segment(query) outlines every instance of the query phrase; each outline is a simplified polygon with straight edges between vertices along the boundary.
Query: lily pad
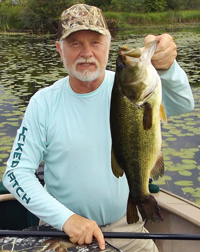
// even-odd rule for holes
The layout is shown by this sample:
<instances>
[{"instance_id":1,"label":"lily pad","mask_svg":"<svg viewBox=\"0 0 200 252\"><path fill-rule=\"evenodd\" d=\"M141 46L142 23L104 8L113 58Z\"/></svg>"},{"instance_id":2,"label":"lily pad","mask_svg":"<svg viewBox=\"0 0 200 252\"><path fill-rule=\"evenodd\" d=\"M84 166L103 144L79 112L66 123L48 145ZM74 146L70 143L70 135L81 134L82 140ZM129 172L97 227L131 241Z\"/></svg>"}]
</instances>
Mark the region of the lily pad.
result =
<instances>
[{"instance_id":1,"label":"lily pad","mask_svg":"<svg viewBox=\"0 0 200 252\"><path fill-rule=\"evenodd\" d=\"M179 170L179 174L183 176L191 176L193 174L189 171L185 170L181 170L180 172Z\"/></svg>"},{"instance_id":2,"label":"lily pad","mask_svg":"<svg viewBox=\"0 0 200 252\"><path fill-rule=\"evenodd\" d=\"M167 175L164 176L159 178L158 181L154 181L153 183L157 185L165 185L167 181L171 181L173 179L169 176L165 176Z\"/></svg>"},{"instance_id":3,"label":"lily pad","mask_svg":"<svg viewBox=\"0 0 200 252\"><path fill-rule=\"evenodd\" d=\"M193 181L175 181L174 183L175 185L184 186L193 186Z\"/></svg>"},{"instance_id":4,"label":"lily pad","mask_svg":"<svg viewBox=\"0 0 200 252\"><path fill-rule=\"evenodd\" d=\"M0 156L1 159L7 158L9 155L5 153L1 153Z\"/></svg>"},{"instance_id":5,"label":"lily pad","mask_svg":"<svg viewBox=\"0 0 200 252\"><path fill-rule=\"evenodd\" d=\"M178 139L176 138L170 137L172 138L167 138L166 141L170 141L171 142L172 141L176 141Z\"/></svg>"},{"instance_id":6,"label":"lily pad","mask_svg":"<svg viewBox=\"0 0 200 252\"><path fill-rule=\"evenodd\" d=\"M191 187L184 187L186 188L182 188L182 191L185 193L191 193L191 194L195 192L195 189Z\"/></svg>"},{"instance_id":7,"label":"lily pad","mask_svg":"<svg viewBox=\"0 0 200 252\"><path fill-rule=\"evenodd\" d=\"M196 164L198 163L194 160L186 159L181 161L184 163L187 164Z\"/></svg>"}]
</instances>

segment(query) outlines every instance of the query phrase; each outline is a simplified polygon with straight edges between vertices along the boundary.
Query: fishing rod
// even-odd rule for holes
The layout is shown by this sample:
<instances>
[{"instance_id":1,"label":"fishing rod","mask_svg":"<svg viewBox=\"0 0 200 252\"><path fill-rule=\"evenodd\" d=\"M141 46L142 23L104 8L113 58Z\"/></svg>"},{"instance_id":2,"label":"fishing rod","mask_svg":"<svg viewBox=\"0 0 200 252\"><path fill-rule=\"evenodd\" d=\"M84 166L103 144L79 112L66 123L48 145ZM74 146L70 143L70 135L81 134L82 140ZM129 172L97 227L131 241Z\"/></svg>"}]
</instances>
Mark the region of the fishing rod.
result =
<instances>
[{"instance_id":1,"label":"fishing rod","mask_svg":"<svg viewBox=\"0 0 200 252\"><path fill-rule=\"evenodd\" d=\"M157 233L145 233L125 232L103 232L104 237L106 238L127 239L155 239L176 240L200 240L200 234L177 234ZM14 237L36 237L40 236L47 237L63 237L68 238L68 237L64 232L60 231L28 231L8 230L0 230L0 237L5 236Z\"/></svg>"}]
</instances>

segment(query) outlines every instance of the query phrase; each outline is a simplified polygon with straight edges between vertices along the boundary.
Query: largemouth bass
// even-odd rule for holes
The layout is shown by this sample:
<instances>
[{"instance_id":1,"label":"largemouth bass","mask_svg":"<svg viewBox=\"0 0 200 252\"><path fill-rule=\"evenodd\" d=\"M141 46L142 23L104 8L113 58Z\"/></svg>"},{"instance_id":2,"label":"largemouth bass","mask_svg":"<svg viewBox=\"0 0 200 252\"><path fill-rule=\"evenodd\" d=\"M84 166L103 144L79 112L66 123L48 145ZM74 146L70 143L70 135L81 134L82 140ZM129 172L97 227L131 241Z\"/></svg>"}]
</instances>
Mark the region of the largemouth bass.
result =
<instances>
[{"instance_id":1,"label":"largemouth bass","mask_svg":"<svg viewBox=\"0 0 200 252\"><path fill-rule=\"evenodd\" d=\"M111 101L110 121L112 140L112 169L115 176L119 178L125 172L130 191L127 206L127 221L129 224L137 222L139 218L137 210L138 209L144 221L158 222L162 220L158 205L156 200L150 193L148 188L150 176L154 181L164 174L164 163L161 148L162 141L161 136L161 125L160 120L166 123L167 119L166 113L162 103L162 99L161 80L156 70L151 63L151 59L157 47L157 41L155 40L142 48L132 49L125 47L120 47L116 64L116 71L114 84L112 92Z\"/></svg>"}]
</instances>

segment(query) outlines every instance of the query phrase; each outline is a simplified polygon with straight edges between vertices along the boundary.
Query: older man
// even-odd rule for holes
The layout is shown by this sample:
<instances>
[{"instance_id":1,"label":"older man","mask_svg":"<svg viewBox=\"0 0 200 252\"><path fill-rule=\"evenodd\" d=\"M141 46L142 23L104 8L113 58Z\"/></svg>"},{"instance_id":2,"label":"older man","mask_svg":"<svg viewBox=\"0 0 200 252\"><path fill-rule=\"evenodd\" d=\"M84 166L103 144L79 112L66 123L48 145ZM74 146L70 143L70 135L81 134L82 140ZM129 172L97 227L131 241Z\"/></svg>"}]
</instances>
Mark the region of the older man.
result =
<instances>
[{"instance_id":1,"label":"older man","mask_svg":"<svg viewBox=\"0 0 200 252\"><path fill-rule=\"evenodd\" d=\"M129 190L125 176L118 179L112 174L111 165L111 141L109 117L111 92L114 80L114 72L105 70L109 53L111 38L106 22L100 9L83 4L77 4L64 11L61 15L59 27L59 38L56 42L56 46L67 72L68 76L56 82L51 86L36 93L31 99L24 116L21 127L18 131L2 182L14 196L27 208L45 222L65 232L73 243L83 244L91 243L94 236L97 240L101 249L105 249L105 242L102 231L124 231L147 232L141 219L138 223L128 225L125 219L127 199ZM159 42L155 53L152 59L152 64L157 68L162 81L163 91L163 100L168 116L184 113L193 109L194 103L192 94L186 74L179 66L175 60L177 54L175 43L170 35L165 34L156 37L151 34L144 39L146 43L156 38ZM152 240L109 240L112 244L124 251L158 251ZM43 159L45 163L45 188L39 183L34 174L37 167Z\"/></svg>"}]
</instances>

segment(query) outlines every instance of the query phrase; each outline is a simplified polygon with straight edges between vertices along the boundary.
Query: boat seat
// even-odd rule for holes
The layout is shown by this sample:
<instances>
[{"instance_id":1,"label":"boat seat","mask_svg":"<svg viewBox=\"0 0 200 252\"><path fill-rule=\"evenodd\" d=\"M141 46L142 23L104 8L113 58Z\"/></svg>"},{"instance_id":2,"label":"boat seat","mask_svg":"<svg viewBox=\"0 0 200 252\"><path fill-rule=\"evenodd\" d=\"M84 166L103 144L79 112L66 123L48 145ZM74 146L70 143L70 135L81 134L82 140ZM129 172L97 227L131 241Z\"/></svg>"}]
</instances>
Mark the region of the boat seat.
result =
<instances>
[{"instance_id":1,"label":"boat seat","mask_svg":"<svg viewBox=\"0 0 200 252\"><path fill-rule=\"evenodd\" d=\"M1 180L0 182L0 195L5 194L9 194L9 192L4 186Z\"/></svg>"},{"instance_id":2,"label":"boat seat","mask_svg":"<svg viewBox=\"0 0 200 252\"><path fill-rule=\"evenodd\" d=\"M30 212L19 202L15 199L13 195L11 195L3 185L1 181L0 182L0 229L8 230L20 230L33 226L37 226L39 223L39 218L34 215Z\"/></svg>"}]
</instances>

